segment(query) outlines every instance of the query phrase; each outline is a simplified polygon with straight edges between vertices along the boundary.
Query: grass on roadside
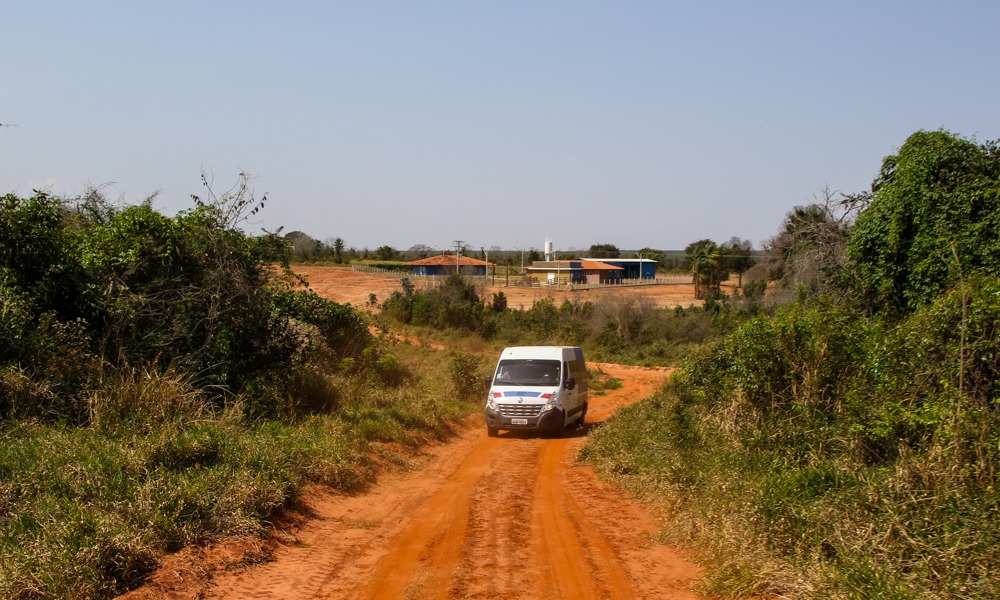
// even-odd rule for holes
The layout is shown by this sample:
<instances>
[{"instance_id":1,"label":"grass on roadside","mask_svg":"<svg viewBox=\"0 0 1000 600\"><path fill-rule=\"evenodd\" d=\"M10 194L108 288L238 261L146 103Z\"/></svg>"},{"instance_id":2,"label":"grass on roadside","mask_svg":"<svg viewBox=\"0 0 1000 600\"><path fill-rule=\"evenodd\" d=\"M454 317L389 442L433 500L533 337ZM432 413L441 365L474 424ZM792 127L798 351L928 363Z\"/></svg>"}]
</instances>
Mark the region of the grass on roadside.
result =
<instances>
[{"instance_id":1,"label":"grass on roadside","mask_svg":"<svg viewBox=\"0 0 1000 600\"><path fill-rule=\"evenodd\" d=\"M364 377L329 379L338 402L330 412L288 421L250 421L235 406L213 411L194 388L176 374L149 372L124 374L93 398L94 425L87 427L49 425L31 421L9 421L0 426L0 596L7 598L107 598L135 587L156 564L158 556L187 545L225 537L261 534L273 514L294 502L308 483L320 483L345 491L359 491L373 482L388 447L415 448L429 439L450 436L455 422L479 407L458 397L451 389L443 353L399 345L394 351L408 380L395 388Z\"/></svg>"},{"instance_id":2,"label":"grass on roadside","mask_svg":"<svg viewBox=\"0 0 1000 600\"><path fill-rule=\"evenodd\" d=\"M814 455L805 459L792 458L778 445L743 446L717 425L733 415L703 413L669 389L623 410L590 435L582 456L604 477L626 487L638 497L662 507L666 519L659 540L696 549L702 562L711 566L702 591L716 597L849 598L996 598L1000 593L1000 581L995 574L1000 561L1000 501L994 492L984 493L969 484L969 474L955 469L946 447L935 453L902 455L892 466L862 464L843 457ZM822 425L816 423L813 440L826 438Z\"/></svg>"}]
</instances>

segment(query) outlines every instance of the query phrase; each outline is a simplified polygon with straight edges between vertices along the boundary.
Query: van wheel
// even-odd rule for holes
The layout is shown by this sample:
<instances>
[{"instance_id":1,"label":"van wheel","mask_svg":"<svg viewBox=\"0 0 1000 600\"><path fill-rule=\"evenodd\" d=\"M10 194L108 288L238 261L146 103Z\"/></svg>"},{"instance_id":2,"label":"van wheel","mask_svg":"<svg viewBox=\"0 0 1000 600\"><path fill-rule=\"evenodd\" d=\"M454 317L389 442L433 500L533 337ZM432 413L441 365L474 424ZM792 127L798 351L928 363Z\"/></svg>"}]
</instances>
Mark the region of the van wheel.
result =
<instances>
[{"instance_id":1,"label":"van wheel","mask_svg":"<svg viewBox=\"0 0 1000 600\"><path fill-rule=\"evenodd\" d=\"M587 413L588 407L588 403L584 403L580 416L578 420L578 426L583 427L585 422L585 418Z\"/></svg>"},{"instance_id":2,"label":"van wheel","mask_svg":"<svg viewBox=\"0 0 1000 600\"><path fill-rule=\"evenodd\" d=\"M487 432L489 437L497 437L498 435L499 429L497 428L487 426Z\"/></svg>"}]
</instances>

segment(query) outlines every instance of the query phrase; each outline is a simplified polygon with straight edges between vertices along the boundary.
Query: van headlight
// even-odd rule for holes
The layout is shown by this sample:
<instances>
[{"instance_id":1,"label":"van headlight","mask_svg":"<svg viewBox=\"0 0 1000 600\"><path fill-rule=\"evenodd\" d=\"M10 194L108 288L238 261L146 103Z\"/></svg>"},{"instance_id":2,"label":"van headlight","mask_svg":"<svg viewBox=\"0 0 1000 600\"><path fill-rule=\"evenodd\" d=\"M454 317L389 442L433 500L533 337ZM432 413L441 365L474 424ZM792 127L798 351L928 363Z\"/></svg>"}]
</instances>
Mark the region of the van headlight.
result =
<instances>
[{"instance_id":1,"label":"van headlight","mask_svg":"<svg viewBox=\"0 0 1000 600\"><path fill-rule=\"evenodd\" d=\"M557 407L557 396L553 394L547 400L542 410L543 412L547 412Z\"/></svg>"},{"instance_id":2,"label":"van headlight","mask_svg":"<svg viewBox=\"0 0 1000 600\"><path fill-rule=\"evenodd\" d=\"M494 411L498 410L497 409L497 404L495 400L491 395L487 399L486 405L487 409Z\"/></svg>"}]
</instances>

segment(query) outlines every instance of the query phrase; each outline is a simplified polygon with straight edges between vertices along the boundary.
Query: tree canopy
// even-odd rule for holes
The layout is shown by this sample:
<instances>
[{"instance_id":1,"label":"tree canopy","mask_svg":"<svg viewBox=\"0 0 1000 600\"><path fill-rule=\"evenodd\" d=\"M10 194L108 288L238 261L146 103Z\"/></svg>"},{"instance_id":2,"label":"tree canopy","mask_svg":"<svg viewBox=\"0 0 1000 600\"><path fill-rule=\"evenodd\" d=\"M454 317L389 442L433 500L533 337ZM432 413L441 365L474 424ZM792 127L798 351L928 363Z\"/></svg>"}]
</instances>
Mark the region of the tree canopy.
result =
<instances>
[{"instance_id":1,"label":"tree canopy","mask_svg":"<svg viewBox=\"0 0 1000 600\"><path fill-rule=\"evenodd\" d=\"M620 250L613 244L601 243L603 244L592 244L588 251L588 257L593 258L620 258Z\"/></svg>"},{"instance_id":2,"label":"tree canopy","mask_svg":"<svg viewBox=\"0 0 1000 600\"><path fill-rule=\"evenodd\" d=\"M695 297L701 299L710 297L715 299L719 295L723 263L722 248L716 243L708 238L688 244L685 250L686 256L690 263L690 269L695 287Z\"/></svg>"}]
</instances>

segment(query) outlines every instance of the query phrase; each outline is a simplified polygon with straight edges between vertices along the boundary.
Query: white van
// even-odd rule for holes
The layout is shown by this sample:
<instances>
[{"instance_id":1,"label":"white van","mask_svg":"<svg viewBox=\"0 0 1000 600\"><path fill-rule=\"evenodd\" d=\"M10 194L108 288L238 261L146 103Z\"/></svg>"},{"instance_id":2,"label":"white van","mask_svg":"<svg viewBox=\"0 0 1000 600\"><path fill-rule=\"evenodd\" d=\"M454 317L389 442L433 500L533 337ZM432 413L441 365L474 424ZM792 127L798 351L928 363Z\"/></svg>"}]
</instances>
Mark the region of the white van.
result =
<instances>
[{"instance_id":1,"label":"white van","mask_svg":"<svg viewBox=\"0 0 1000 600\"><path fill-rule=\"evenodd\" d=\"M496 436L500 430L534 430L549 434L558 434L567 426L574 423L583 424L588 404L587 370L582 349L578 347L548 346L507 347L501 354L491 382L485 408L485 419L489 436Z\"/></svg>"}]
</instances>

